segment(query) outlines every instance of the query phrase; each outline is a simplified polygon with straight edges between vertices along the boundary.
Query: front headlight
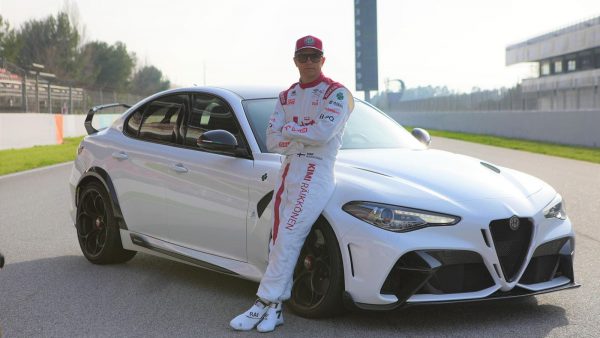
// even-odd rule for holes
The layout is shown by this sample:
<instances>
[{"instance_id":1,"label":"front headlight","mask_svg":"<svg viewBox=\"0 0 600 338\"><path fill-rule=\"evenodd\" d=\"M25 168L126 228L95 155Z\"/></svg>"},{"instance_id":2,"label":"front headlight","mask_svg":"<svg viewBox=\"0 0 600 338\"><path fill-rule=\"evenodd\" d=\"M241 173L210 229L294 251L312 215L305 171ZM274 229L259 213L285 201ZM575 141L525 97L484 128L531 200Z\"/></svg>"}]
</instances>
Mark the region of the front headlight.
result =
<instances>
[{"instance_id":1,"label":"front headlight","mask_svg":"<svg viewBox=\"0 0 600 338\"><path fill-rule=\"evenodd\" d=\"M567 216L566 213L564 202L561 195L557 194L554 198L544 209L544 218L555 218L565 220Z\"/></svg>"},{"instance_id":2,"label":"front headlight","mask_svg":"<svg viewBox=\"0 0 600 338\"><path fill-rule=\"evenodd\" d=\"M371 202L353 201L345 204L342 208L347 213L377 227L394 232L407 232L430 226L443 226L454 225L460 221L460 217L427 211L423 210L385 204Z\"/></svg>"}]
</instances>

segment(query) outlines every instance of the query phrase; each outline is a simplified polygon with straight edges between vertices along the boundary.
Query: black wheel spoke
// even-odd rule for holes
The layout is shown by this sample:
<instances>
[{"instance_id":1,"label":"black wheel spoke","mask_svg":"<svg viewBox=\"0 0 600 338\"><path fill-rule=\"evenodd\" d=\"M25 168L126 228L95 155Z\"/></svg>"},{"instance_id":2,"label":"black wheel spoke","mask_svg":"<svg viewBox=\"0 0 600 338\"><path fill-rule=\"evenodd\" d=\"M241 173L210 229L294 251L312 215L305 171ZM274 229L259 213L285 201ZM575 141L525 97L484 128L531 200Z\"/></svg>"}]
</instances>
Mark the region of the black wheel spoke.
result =
<instances>
[{"instance_id":1,"label":"black wheel spoke","mask_svg":"<svg viewBox=\"0 0 600 338\"><path fill-rule=\"evenodd\" d=\"M131 259L137 252L124 249L120 239L118 225L115 219L111 201L110 193L106 189L101 182L94 180L78 187L78 195L76 221L76 230L80 247L85 257L91 262L97 264L109 264L125 262Z\"/></svg>"},{"instance_id":2,"label":"black wheel spoke","mask_svg":"<svg viewBox=\"0 0 600 338\"><path fill-rule=\"evenodd\" d=\"M90 192L90 195L88 195L86 196L84 201L83 208L87 214L91 215L92 217L96 215L97 215L97 211L95 209L93 195L92 197Z\"/></svg>"},{"instance_id":3,"label":"black wheel spoke","mask_svg":"<svg viewBox=\"0 0 600 338\"><path fill-rule=\"evenodd\" d=\"M96 210L98 215L104 217L105 211L104 203L101 196L99 195L98 194L94 200L94 204L95 210Z\"/></svg>"},{"instance_id":4,"label":"black wheel spoke","mask_svg":"<svg viewBox=\"0 0 600 338\"><path fill-rule=\"evenodd\" d=\"M98 191L92 189L83 193L80 207L78 210L77 223L78 225L77 230L82 249L84 249L86 254L93 257L98 255L106 245L108 234L107 222L108 216L103 197Z\"/></svg>"},{"instance_id":5,"label":"black wheel spoke","mask_svg":"<svg viewBox=\"0 0 600 338\"><path fill-rule=\"evenodd\" d=\"M298 263L295 269L295 278L293 282L292 297L295 303L303 308L312 309L318 307L330 288L331 282L331 259L323 230L317 226L311 230L301 251Z\"/></svg>"}]
</instances>

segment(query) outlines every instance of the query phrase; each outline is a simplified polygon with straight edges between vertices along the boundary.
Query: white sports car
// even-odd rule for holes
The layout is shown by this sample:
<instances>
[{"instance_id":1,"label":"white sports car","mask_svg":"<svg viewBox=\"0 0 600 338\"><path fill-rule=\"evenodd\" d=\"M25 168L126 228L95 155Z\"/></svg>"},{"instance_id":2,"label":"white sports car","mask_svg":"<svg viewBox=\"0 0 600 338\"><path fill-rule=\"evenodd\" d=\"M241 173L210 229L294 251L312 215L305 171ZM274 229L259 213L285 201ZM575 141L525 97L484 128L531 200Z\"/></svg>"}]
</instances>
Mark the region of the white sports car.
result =
<instances>
[{"instance_id":1,"label":"white sports car","mask_svg":"<svg viewBox=\"0 0 600 338\"><path fill-rule=\"evenodd\" d=\"M428 148L428 133L418 129L412 135L384 113L358 99L346 127L336 166L336 189L305 242L295 270L293 291L288 306L300 315L311 317L328 316L352 305L364 309L388 309L408 305L496 299L531 295L577 287L573 273L574 231L560 196L551 186L532 176L470 157ZM267 266L272 219L272 192L282 156L266 152L265 131L279 92L263 88L221 88L191 87L161 92L133 105L108 128L98 131L92 125L93 114L109 105L92 108L85 122L89 135L80 144L70 180L73 203L72 216L84 256L94 264L126 262L139 251L258 282Z\"/></svg>"}]
</instances>

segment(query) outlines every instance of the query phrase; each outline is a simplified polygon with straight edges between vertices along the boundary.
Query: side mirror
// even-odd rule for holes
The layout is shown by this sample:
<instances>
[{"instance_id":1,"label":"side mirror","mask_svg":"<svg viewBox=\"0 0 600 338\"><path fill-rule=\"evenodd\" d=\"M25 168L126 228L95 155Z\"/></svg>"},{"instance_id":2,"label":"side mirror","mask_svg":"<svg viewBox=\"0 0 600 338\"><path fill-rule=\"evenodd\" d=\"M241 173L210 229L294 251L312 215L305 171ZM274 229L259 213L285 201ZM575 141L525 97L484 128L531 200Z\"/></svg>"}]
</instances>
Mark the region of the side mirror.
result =
<instances>
[{"instance_id":1,"label":"side mirror","mask_svg":"<svg viewBox=\"0 0 600 338\"><path fill-rule=\"evenodd\" d=\"M425 129L419 128L414 128L411 132L411 133L416 139L427 147L429 147L429 146L431 142L431 138L429 134Z\"/></svg>"},{"instance_id":2,"label":"side mirror","mask_svg":"<svg viewBox=\"0 0 600 338\"><path fill-rule=\"evenodd\" d=\"M197 140L197 145L203 148L211 150L226 151L233 151L238 145L237 140L233 134L225 130L219 130L221 129L204 132Z\"/></svg>"}]
</instances>

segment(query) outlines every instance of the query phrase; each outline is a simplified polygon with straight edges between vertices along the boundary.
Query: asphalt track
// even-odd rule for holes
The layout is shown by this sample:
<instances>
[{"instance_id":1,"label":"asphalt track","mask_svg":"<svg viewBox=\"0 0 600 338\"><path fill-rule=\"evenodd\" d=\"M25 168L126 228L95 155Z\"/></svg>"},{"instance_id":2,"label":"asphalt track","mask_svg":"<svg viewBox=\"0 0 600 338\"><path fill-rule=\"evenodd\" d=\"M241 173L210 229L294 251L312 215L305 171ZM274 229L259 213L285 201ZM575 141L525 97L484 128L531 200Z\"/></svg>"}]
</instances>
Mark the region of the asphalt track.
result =
<instances>
[{"instance_id":1,"label":"asphalt track","mask_svg":"<svg viewBox=\"0 0 600 338\"><path fill-rule=\"evenodd\" d=\"M7 265L0 272L0 337L28 337L33 336L66 337L93 336L104 337L243 337L265 335L255 332L235 332L228 327L228 320L252 304L257 284L140 253L126 265L98 266L88 263L82 255L68 213L70 200L67 182L71 170L70 165L61 165L0 178L0 250L6 255ZM577 238L575 268L576 280L584 286L578 289L509 301L415 307L387 312L357 312L326 320L309 320L285 312L285 325L277 329L276 334L288 337L317 337L480 336L543 336L600 337L600 228L598 218L600 210L600 165L434 137L432 147L474 156L535 175L552 184L565 197L568 213L576 228Z\"/></svg>"}]
</instances>

